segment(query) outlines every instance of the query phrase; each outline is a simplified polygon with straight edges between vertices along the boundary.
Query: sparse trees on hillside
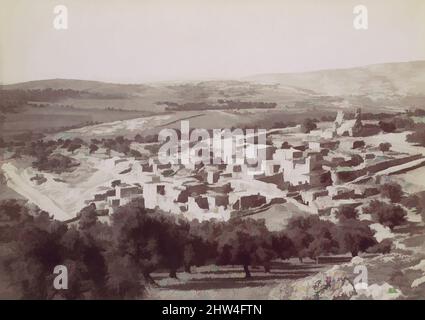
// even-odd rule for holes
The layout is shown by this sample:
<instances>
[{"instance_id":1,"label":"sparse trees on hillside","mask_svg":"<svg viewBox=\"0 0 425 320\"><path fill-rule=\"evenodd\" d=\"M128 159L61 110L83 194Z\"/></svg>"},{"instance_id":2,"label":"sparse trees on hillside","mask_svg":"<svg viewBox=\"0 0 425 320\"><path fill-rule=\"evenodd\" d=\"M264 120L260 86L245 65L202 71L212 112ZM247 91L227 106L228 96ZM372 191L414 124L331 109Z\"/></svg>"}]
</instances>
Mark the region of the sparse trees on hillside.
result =
<instances>
[{"instance_id":1,"label":"sparse trees on hillside","mask_svg":"<svg viewBox=\"0 0 425 320\"><path fill-rule=\"evenodd\" d=\"M284 141L281 146L282 149L290 149L291 147L291 145L286 141Z\"/></svg>"},{"instance_id":2,"label":"sparse trees on hillside","mask_svg":"<svg viewBox=\"0 0 425 320\"><path fill-rule=\"evenodd\" d=\"M58 153L55 153L38 159L31 164L39 170L43 171L60 173L71 170L75 167L79 165L79 162L72 158Z\"/></svg>"}]
</instances>

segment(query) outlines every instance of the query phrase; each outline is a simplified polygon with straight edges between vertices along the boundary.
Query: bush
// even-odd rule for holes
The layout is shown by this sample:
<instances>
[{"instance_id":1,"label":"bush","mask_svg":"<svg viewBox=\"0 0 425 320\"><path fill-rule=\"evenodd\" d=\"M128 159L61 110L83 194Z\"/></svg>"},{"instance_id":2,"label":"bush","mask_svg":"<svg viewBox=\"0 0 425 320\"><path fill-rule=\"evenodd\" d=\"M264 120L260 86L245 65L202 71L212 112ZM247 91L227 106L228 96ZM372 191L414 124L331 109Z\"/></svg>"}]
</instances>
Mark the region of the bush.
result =
<instances>
[{"instance_id":1,"label":"bush","mask_svg":"<svg viewBox=\"0 0 425 320\"><path fill-rule=\"evenodd\" d=\"M381 186L381 195L384 197L388 198L394 203L398 203L401 201L403 193L400 185L396 183L387 183Z\"/></svg>"},{"instance_id":2,"label":"bush","mask_svg":"<svg viewBox=\"0 0 425 320\"><path fill-rule=\"evenodd\" d=\"M371 247L366 250L369 253L380 253L385 254L390 252L392 247L392 241L389 239L384 239L379 243Z\"/></svg>"},{"instance_id":3,"label":"bush","mask_svg":"<svg viewBox=\"0 0 425 320\"><path fill-rule=\"evenodd\" d=\"M303 133L308 133L312 130L316 129L317 127L317 125L312 119L308 118L304 120L301 126L301 129Z\"/></svg>"},{"instance_id":4,"label":"bush","mask_svg":"<svg viewBox=\"0 0 425 320\"><path fill-rule=\"evenodd\" d=\"M90 154L95 152L99 149L97 145L93 143L89 146L89 150Z\"/></svg>"},{"instance_id":5,"label":"bush","mask_svg":"<svg viewBox=\"0 0 425 320\"><path fill-rule=\"evenodd\" d=\"M421 214L423 222L424 220L425 222L425 191L421 191L421 192L416 193L402 199L401 203L408 208L411 208L416 209L417 214Z\"/></svg>"},{"instance_id":6,"label":"bush","mask_svg":"<svg viewBox=\"0 0 425 320\"><path fill-rule=\"evenodd\" d=\"M337 213L337 217L341 220L342 219L356 219L358 216L358 212L356 208L352 206L346 205L345 205L341 207L340 208Z\"/></svg>"},{"instance_id":7,"label":"bush","mask_svg":"<svg viewBox=\"0 0 425 320\"><path fill-rule=\"evenodd\" d=\"M79 165L79 162L72 158L61 154L53 154L46 157L39 158L37 161L33 162L34 167L41 171L60 173L68 171L72 171L75 167Z\"/></svg>"},{"instance_id":8,"label":"bush","mask_svg":"<svg viewBox=\"0 0 425 320\"><path fill-rule=\"evenodd\" d=\"M291 145L286 141L284 141L281 146L281 149L290 149L291 147Z\"/></svg>"},{"instance_id":9,"label":"bush","mask_svg":"<svg viewBox=\"0 0 425 320\"><path fill-rule=\"evenodd\" d=\"M364 162L364 159L359 154L355 154L353 155L352 155L350 160L348 161L350 166L357 166Z\"/></svg>"},{"instance_id":10,"label":"bush","mask_svg":"<svg viewBox=\"0 0 425 320\"><path fill-rule=\"evenodd\" d=\"M380 151L384 152L388 152L392 146L390 143L380 143L379 146Z\"/></svg>"},{"instance_id":11,"label":"bush","mask_svg":"<svg viewBox=\"0 0 425 320\"><path fill-rule=\"evenodd\" d=\"M407 135L406 139L408 142L417 143L418 145L425 146L425 124L416 124L414 128L414 132L410 134Z\"/></svg>"},{"instance_id":12,"label":"bush","mask_svg":"<svg viewBox=\"0 0 425 320\"><path fill-rule=\"evenodd\" d=\"M394 122L389 122L379 121L379 126L383 131L388 133L393 132L396 130L396 124L395 126Z\"/></svg>"},{"instance_id":13,"label":"bush","mask_svg":"<svg viewBox=\"0 0 425 320\"><path fill-rule=\"evenodd\" d=\"M362 140L357 140L353 142L353 145L352 149L360 149L365 147L365 142Z\"/></svg>"},{"instance_id":14,"label":"bush","mask_svg":"<svg viewBox=\"0 0 425 320\"><path fill-rule=\"evenodd\" d=\"M406 222L406 218L407 212L399 205L390 204L377 200L372 200L368 207L364 208L364 212L371 214L375 221L377 221L383 225L388 226L391 230L396 226L404 224Z\"/></svg>"}]
</instances>

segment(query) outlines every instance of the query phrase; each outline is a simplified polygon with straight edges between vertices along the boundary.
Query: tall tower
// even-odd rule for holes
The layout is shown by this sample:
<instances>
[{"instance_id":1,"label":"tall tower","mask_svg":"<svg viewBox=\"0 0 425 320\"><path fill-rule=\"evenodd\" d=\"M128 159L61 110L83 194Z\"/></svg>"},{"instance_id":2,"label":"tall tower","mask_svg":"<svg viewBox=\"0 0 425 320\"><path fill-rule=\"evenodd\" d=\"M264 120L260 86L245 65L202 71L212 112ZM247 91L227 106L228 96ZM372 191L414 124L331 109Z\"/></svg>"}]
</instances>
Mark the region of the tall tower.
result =
<instances>
[{"instance_id":1,"label":"tall tower","mask_svg":"<svg viewBox=\"0 0 425 320\"><path fill-rule=\"evenodd\" d=\"M352 136L356 136L360 135L363 128L363 125L361 121L361 110L359 107L356 111L355 116L355 122L352 129Z\"/></svg>"},{"instance_id":2,"label":"tall tower","mask_svg":"<svg viewBox=\"0 0 425 320\"><path fill-rule=\"evenodd\" d=\"M333 125L333 129L336 131L342 124L344 121L344 112L341 110L339 110L337 114L336 118Z\"/></svg>"}]
</instances>

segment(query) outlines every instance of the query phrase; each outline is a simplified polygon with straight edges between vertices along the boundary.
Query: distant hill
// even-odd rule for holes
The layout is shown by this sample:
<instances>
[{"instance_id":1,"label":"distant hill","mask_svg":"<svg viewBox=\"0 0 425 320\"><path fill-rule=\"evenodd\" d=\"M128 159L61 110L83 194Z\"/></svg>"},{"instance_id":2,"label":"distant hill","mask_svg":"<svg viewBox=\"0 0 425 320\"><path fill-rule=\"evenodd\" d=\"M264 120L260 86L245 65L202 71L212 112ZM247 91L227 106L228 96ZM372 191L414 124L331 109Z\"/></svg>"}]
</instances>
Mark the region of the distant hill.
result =
<instances>
[{"instance_id":1,"label":"distant hill","mask_svg":"<svg viewBox=\"0 0 425 320\"><path fill-rule=\"evenodd\" d=\"M11 90L34 90L51 89L56 90L63 89L67 89L101 95L102 96L112 96L126 100L130 100L131 104L124 101L119 102L125 106L130 104L134 109L137 105L157 109L157 103L163 101L182 104L189 103L216 103L218 99L249 101L258 102L273 102L282 100L298 100L306 95L305 90L290 88L286 88L278 85L258 84L247 81L230 80L216 81L208 81L176 82L168 83L164 82L149 84L119 84L95 81L64 79L51 79L47 80L32 81L8 85L4 85L2 89ZM67 103L69 104L81 106L81 101L75 99L71 102L68 98ZM94 98L89 102L96 105ZM101 101L106 105L105 101Z\"/></svg>"},{"instance_id":2,"label":"distant hill","mask_svg":"<svg viewBox=\"0 0 425 320\"><path fill-rule=\"evenodd\" d=\"M95 81L64 79L56 79L33 81L3 86L3 89L70 89L99 95L93 98L81 99L64 99L63 104L70 105L81 108L117 108L155 112L163 112L167 106L161 106L160 102L177 105L194 104L213 104L222 99L235 101L276 103L278 108L294 107L298 109L319 108L344 108L361 107L372 110L383 109L399 110L400 107L414 107L425 108L425 61L414 61L412 62L388 63L346 69L326 70L302 73L278 74L262 74L234 80L164 82L144 84L119 84Z\"/></svg>"},{"instance_id":3,"label":"distant hill","mask_svg":"<svg viewBox=\"0 0 425 320\"><path fill-rule=\"evenodd\" d=\"M149 86L141 84L120 84L86 80L66 79L49 79L47 80L41 80L31 81L3 86L4 89L19 89L26 90L45 89L50 88L55 90L62 89L69 89L77 91L83 91L104 94L128 94L141 93L147 90Z\"/></svg>"},{"instance_id":4,"label":"distant hill","mask_svg":"<svg viewBox=\"0 0 425 320\"><path fill-rule=\"evenodd\" d=\"M346 69L324 70L319 71L302 73L274 74L261 74L248 77L244 79L258 83L278 84L313 91L317 93L336 96L355 95L368 95L374 97L393 95L425 95L425 61L413 61L411 62L387 63Z\"/></svg>"},{"instance_id":5,"label":"distant hill","mask_svg":"<svg viewBox=\"0 0 425 320\"><path fill-rule=\"evenodd\" d=\"M348 69L326 70L294 74L265 74L232 80L165 82L144 84L121 84L96 81L65 79L40 80L2 86L0 92L0 135L11 136L30 130L34 132L48 132L69 127L79 127L95 122L108 122L141 117L154 114L187 112L195 114L208 111L207 119L210 125L220 127L225 123L241 127L254 123L257 125L292 122L299 123L301 117L317 117L334 115L337 110L344 109L349 112L361 107L365 112L399 112L406 109L419 108L425 109L425 61L390 63Z\"/></svg>"}]
</instances>

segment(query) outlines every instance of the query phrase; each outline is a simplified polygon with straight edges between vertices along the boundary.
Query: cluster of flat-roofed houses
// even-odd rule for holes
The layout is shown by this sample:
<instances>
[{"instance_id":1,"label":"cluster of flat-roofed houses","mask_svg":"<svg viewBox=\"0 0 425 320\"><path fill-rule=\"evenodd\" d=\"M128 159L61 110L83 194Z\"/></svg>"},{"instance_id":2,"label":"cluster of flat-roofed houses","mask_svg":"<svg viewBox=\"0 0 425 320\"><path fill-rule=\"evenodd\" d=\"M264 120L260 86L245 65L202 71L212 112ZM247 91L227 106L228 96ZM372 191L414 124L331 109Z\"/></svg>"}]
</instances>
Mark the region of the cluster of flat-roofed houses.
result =
<instances>
[{"instance_id":1,"label":"cluster of flat-roofed houses","mask_svg":"<svg viewBox=\"0 0 425 320\"><path fill-rule=\"evenodd\" d=\"M97 209L107 209L111 212L135 198L143 198L145 207L149 209L158 208L167 212L200 214L205 213L215 214L219 217L229 218L234 214L262 209L274 203L290 202L311 213L327 213L343 204L354 203L358 200L378 193L377 181L386 177L379 176L379 171L421 158L422 155L393 154L384 156L376 156L376 150L369 150L360 139L363 130L374 130L373 125L365 126L360 119L360 110L353 120L344 120L343 112L339 112L331 128L315 130L310 132L297 144L279 148L269 145L263 145L267 150L267 159L262 161L259 171L253 172L252 165L246 163L238 164L203 164L202 162L186 164L162 164L155 158L140 160L137 168L146 177L143 183L127 183L124 178L115 181L105 190L85 202L96 204ZM369 178L373 181L365 184L352 183L363 177ZM352 154L360 155L363 161L358 161Z\"/></svg>"}]
</instances>

